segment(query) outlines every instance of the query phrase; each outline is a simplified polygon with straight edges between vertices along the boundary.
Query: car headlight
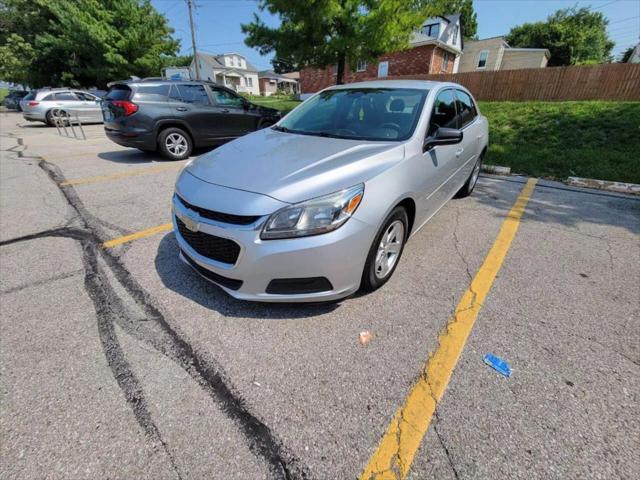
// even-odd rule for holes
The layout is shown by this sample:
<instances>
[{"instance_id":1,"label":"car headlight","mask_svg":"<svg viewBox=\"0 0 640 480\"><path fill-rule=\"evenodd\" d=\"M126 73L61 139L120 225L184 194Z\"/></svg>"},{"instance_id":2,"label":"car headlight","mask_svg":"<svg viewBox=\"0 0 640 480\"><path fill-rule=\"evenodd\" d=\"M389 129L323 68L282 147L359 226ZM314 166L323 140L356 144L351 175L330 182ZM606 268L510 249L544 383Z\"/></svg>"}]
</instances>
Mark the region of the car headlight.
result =
<instances>
[{"instance_id":1,"label":"car headlight","mask_svg":"<svg viewBox=\"0 0 640 480\"><path fill-rule=\"evenodd\" d=\"M262 240L302 237L330 232L342 226L353 214L361 202L364 191L364 184L360 184L353 187L331 194L306 201L283 208L272 214L266 222L260 235Z\"/></svg>"}]
</instances>

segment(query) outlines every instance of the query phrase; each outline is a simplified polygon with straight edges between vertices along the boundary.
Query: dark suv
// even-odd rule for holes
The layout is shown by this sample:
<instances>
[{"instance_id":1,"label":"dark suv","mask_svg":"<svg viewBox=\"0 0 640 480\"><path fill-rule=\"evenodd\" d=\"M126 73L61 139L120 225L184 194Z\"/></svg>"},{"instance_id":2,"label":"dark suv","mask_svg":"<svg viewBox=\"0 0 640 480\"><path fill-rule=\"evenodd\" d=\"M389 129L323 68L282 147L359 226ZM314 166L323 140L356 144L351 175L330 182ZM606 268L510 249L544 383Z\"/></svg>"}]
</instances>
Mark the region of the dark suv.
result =
<instances>
[{"instance_id":1,"label":"dark suv","mask_svg":"<svg viewBox=\"0 0 640 480\"><path fill-rule=\"evenodd\" d=\"M280 118L280 113L274 109L257 106L229 89L210 82L194 81L174 81L153 79L117 82L112 83L102 103L102 109L106 135L117 144L147 151L160 150L166 157L176 160L187 158L194 147L201 147L217 145L276 123Z\"/></svg>"}]
</instances>

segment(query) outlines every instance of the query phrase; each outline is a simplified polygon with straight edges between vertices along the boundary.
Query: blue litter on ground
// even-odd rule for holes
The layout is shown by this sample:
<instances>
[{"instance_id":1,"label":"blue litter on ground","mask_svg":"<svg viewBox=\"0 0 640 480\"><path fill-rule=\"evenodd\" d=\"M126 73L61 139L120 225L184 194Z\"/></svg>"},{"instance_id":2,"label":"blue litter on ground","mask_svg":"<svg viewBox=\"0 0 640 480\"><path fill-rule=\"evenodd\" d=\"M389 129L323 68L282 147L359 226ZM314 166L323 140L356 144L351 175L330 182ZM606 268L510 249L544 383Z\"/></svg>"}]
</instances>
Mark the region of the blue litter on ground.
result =
<instances>
[{"instance_id":1,"label":"blue litter on ground","mask_svg":"<svg viewBox=\"0 0 640 480\"><path fill-rule=\"evenodd\" d=\"M503 375L510 378L512 372L510 367L507 362L498 357L491 353L487 353L484 358L484 362Z\"/></svg>"}]
</instances>

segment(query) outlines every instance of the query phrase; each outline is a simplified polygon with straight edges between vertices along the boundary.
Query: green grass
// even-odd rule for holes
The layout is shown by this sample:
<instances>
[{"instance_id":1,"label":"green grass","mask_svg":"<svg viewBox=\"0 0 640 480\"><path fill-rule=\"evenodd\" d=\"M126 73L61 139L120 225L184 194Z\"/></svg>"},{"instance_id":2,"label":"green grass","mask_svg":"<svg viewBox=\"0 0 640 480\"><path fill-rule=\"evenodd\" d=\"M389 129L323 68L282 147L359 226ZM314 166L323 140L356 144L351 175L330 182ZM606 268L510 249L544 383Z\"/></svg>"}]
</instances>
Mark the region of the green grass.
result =
<instances>
[{"instance_id":1,"label":"green grass","mask_svg":"<svg viewBox=\"0 0 640 480\"><path fill-rule=\"evenodd\" d=\"M479 102L482 113L488 118L490 130L490 144L485 163L512 167L512 172L554 179L565 179L569 176L574 176L635 183L640 184L640 102L581 101L577 102ZM288 112L300 102L269 97L251 97L251 102Z\"/></svg>"},{"instance_id":2,"label":"green grass","mask_svg":"<svg viewBox=\"0 0 640 480\"><path fill-rule=\"evenodd\" d=\"M276 109L286 113L294 108L301 103L300 101L284 98L267 97L257 96L246 96L252 103L263 106Z\"/></svg>"},{"instance_id":3,"label":"green grass","mask_svg":"<svg viewBox=\"0 0 640 480\"><path fill-rule=\"evenodd\" d=\"M490 133L490 145L485 162L491 164L509 166L513 172L555 179L565 179L569 176L574 176L635 183L640 183L640 102L619 102L584 101L580 102L479 102L481 111L489 119Z\"/></svg>"},{"instance_id":4,"label":"green grass","mask_svg":"<svg viewBox=\"0 0 640 480\"><path fill-rule=\"evenodd\" d=\"M0 104L8 94L9 93L9 89L7 88L0 88Z\"/></svg>"}]
</instances>

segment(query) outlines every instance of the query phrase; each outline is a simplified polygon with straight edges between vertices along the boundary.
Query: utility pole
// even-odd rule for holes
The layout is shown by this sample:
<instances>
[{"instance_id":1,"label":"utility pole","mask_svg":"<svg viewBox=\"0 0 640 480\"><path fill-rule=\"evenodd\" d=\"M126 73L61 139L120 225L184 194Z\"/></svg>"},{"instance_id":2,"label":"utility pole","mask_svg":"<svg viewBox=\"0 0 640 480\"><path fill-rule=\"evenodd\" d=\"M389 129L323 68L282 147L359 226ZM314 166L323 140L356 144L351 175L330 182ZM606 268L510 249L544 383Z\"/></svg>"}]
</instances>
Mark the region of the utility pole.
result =
<instances>
[{"instance_id":1,"label":"utility pole","mask_svg":"<svg viewBox=\"0 0 640 480\"><path fill-rule=\"evenodd\" d=\"M196 76L195 80L200 80L199 59L198 61L197 55L194 26L192 12L193 4L193 0L186 0L188 7L192 44L193 55L195 68L195 76Z\"/></svg>"}]
</instances>

